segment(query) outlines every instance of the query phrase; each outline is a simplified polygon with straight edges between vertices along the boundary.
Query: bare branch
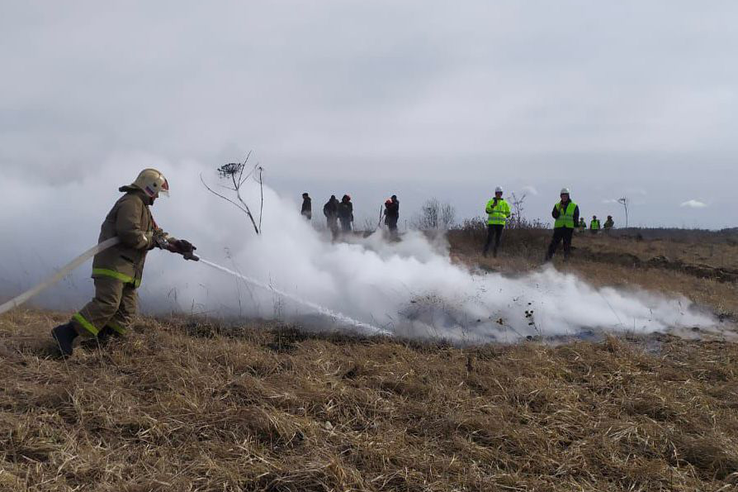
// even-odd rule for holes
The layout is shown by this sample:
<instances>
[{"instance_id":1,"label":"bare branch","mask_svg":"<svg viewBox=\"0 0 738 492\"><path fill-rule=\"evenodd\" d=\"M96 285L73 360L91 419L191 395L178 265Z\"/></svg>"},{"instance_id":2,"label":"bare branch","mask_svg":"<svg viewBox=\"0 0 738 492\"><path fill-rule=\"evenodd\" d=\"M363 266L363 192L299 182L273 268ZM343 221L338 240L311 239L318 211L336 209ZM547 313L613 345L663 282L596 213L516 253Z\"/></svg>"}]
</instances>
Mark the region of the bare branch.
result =
<instances>
[{"instance_id":1,"label":"bare branch","mask_svg":"<svg viewBox=\"0 0 738 492\"><path fill-rule=\"evenodd\" d=\"M212 189L205 181L201 173L200 177L201 181L208 191L209 191L220 198L234 205L248 216L255 230L256 234L260 234L260 230L255 221L253 215L252 215L248 206L241 198L238 189L232 191L236 191L238 198L242 205L219 193ZM222 166L219 170L223 176Z\"/></svg>"},{"instance_id":2,"label":"bare branch","mask_svg":"<svg viewBox=\"0 0 738 492\"><path fill-rule=\"evenodd\" d=\"M208 191L209 191L220 198L225 200L231 203L243 211L246 212L239 204L235 202L223 195L215 191L207 185L207 184L204 180L204 179L201 173L200 176L201 181Z\"/></svg>"}]
</instances>

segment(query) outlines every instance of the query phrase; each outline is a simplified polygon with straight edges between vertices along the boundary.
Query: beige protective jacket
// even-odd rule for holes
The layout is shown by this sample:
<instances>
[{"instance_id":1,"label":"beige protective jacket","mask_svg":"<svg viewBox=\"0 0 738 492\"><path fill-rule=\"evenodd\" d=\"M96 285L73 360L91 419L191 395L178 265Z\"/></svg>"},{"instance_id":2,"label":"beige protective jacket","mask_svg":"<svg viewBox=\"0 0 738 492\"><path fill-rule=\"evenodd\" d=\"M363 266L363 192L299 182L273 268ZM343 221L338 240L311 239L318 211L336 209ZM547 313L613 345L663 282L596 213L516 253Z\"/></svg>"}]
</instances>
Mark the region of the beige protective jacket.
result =
<instances>
[{"instance_id":1,"label":"beige protective jacket","mask_svg":"<svg viewBox=\"0 0 738 492\"><path fill-rule=\"evenodd\" d=\"M115 236L120 237L120 243L96 255L93 261L93 278L110 277L132 284L136 287L140 285L147 253L155 246L154 233L157 228L149 209L152 201L141 189L125 185L118 190L127 193L117 201L102 224L99 243Z\"/></svg>"}]
</instances>

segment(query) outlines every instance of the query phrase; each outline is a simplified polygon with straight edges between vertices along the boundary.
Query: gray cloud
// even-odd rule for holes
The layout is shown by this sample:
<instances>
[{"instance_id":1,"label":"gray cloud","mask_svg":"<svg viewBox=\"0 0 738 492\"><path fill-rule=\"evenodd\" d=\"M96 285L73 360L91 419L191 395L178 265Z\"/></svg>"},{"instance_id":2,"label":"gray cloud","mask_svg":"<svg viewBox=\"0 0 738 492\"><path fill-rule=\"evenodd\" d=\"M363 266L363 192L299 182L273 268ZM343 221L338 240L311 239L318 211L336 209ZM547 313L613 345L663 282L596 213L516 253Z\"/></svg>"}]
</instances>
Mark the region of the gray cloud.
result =
<instances>
[{"instance_id":1,"label":"gray cloud","mask_svg":"<svg viewBox=\"0 0 738 492\"><path fill-rule=\"evenodd\" d=\"M462 215L478 215L496 184L511 190L533 185L541 194L529 197L529 214L545 218L561 185L571 186L582 208L598 214L619 213L620 207L601 200L626 195L633 197L633 221L641 224L725 227L725 216L687 218L672 205L690 199L696 188L708 190L714 207L735 209L738 201L727 183L735 181L738 69L732 61L738 34L734 28L738 3L718 2L697 6L687 1L562 2L472 1L461 4L435 1L213 2L128 2L113 6L89 0L53 4L34 0L4 2L0 10L0 53L4 74L0 82L0 175L59 184L81 181L118 155L155 155L174 163L195 160L216 164L238 158L253 148L280 192L356 190L371 211L391 191L407 197L408 212L430 194L454 203ZM122 164L132 175L142 164L132 161Z\"/></svg>"}]
</instances>

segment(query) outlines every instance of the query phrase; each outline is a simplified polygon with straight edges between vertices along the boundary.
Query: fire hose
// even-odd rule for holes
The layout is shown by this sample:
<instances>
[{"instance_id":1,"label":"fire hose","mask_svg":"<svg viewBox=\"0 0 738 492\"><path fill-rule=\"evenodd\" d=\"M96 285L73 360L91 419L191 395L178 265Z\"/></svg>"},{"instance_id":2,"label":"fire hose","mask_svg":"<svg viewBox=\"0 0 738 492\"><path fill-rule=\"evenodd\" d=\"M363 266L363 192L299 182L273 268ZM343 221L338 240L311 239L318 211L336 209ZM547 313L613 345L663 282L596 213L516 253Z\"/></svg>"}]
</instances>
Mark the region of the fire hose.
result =
<instances>
[{"instance_id":1,"label":"fire hose","mask_svg":"<svg viewBox=\"0 0 738 492\"><path fill-rule=\"evenodd\" d=\"M1 305L0 306L0 315L23 304L33 297L57 283L88 260L97 254L110 248L120 242L119 237L113 237L96 245L83 253L61 269L56 274L29 290Z\"/></svg>"},{"instance_id":2,"label":"fire hose","mask_svg":"<svg viewBox=\"0 0 738 492\"><path fill-rule=\"evenodd\" d=\"M62 268L55 274L29 290L6 302L0 306L0 315L17 307L23 304L29 300L57 283L92 257L118 244L121 240L117 237L114 237L99 243L86 251ZM200 259L191 251L180 252L185 259L195 261ZM164 237L156 239L157 245L163 249L167 249L170 243Z\"/></svg>"},{"instance_id":3,"label":"fire hose","mask_svg":"<svg viewBox=\"0 0 738 492\"><path fill-rule=\"evenodd\" d=\"M343 314L303 299L291 294L276 289L253 278L247 277L195 255L191 249L187 251L178 251L186 260L199 261L217 270L239 278L255 286L272 292L280 296L291 300L325 316L332 318L352 326L366 330L372 333L383 335L392 335L389 331L372 325L361 322ZM114 237L100 243L86 251L66 265L51 277L31 289L8 301L0 306L0 315L17 307L54 285L95 255L114 246L120 242L119 237ZM163 249L169 249L170 243L164 238L157 238L157 245Z\"/></svg>"}]
</instances>

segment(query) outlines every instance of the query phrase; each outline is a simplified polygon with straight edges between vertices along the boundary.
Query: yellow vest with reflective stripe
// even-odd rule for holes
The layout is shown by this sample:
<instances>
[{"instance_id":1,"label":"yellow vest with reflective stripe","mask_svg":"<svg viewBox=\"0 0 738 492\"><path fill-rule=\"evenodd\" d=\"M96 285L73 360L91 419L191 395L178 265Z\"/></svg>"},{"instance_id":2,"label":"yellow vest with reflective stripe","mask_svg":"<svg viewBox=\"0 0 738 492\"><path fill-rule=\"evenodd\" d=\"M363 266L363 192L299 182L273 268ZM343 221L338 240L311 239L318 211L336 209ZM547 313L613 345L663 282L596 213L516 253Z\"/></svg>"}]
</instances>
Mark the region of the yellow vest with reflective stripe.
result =
<instances>
[{"instance_id":1,"label":"yellow vest with reflective stripe","mask_svg":"<svg viewBox=\"0 0 738 492\"><path fill-rule=\"evenodd\" d=\"M575 225L574 220L574 214L577 207L577 204L571 201L570 201L564 211L561 202L557 203L556 207L558 210L560 215L555 222L555 228L569 228L574 229Z\"/></svg>"},{"instance_id":2,"label":"yellow vest with reflective stripe","mask_svg":"<svg viewBox=\"0 0 738 492\"><path fill-rule=\"evenodd\" d=\"M506 225L507 219L511 214L509 204L503 199L498 199L496 206L494 203L494 198L487 203L486 210L488 214L488 225Z\"/></svg>"}]
</instances>

